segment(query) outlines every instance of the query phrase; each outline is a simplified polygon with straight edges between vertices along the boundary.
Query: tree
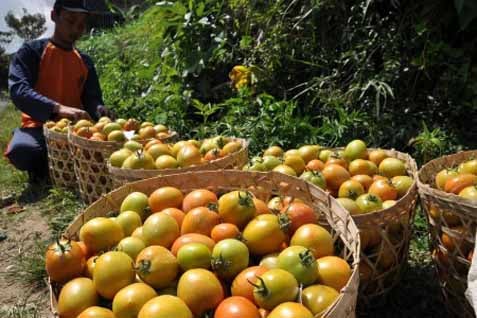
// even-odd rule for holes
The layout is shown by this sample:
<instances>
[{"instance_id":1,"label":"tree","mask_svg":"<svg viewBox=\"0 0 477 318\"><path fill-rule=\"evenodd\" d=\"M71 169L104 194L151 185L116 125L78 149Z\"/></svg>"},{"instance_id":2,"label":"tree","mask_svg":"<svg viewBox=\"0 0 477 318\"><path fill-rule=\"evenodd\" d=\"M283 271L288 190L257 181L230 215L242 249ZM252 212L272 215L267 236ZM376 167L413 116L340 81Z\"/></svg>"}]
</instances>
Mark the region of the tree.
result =
<instances>
[{"instance_id":1,"label":"tree","mask_svg":"<svg viewBox=\"0 0 477 318\"><path fill-rule=\"evenodd\" d=\"M25 41L30 40L37 38L47 30L45 26L46 20L43 14L38 13L34 14L30 14L24 7L23 9L23 15L21 18L17 17L10 10L5 17L5 21L10 28L14 31L16 35L25 40Z\"/></svg>"},{"instance_id":2,"label":"tree","mask_svg":"<svg viewBox=\"0 0 477 318\"><path fill-rule=\"evenodd\" d=\"M9 59L8 55L5 54L5 50L3 46L1 45L7 44L11 41L12 37L12 33L8 32L4 32L0 31L0 91L6 89L8 84L8 73Z\"/></svg>"}]
</instances>

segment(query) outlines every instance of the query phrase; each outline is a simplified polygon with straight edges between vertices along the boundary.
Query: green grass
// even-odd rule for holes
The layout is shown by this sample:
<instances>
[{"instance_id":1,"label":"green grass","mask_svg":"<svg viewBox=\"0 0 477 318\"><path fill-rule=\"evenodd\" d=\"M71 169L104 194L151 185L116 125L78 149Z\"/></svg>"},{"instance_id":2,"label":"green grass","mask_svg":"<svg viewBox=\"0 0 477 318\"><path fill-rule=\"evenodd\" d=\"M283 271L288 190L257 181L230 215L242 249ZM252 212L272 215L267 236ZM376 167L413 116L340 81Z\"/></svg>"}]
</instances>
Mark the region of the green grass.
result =
<instances>
[{"instance_id":1,"label":"green grass","mask_svg":"<svg viewBox=\"0 0 477 318\"><path fill-rule=\"evenodd\" d=\"M5 318L40 318L40 314L37 306L33 303L27 301L29 300L24 300L26 301L21 301L15 304L3 307L0 307L0 317Z\"/></svg>"}]
</instances>

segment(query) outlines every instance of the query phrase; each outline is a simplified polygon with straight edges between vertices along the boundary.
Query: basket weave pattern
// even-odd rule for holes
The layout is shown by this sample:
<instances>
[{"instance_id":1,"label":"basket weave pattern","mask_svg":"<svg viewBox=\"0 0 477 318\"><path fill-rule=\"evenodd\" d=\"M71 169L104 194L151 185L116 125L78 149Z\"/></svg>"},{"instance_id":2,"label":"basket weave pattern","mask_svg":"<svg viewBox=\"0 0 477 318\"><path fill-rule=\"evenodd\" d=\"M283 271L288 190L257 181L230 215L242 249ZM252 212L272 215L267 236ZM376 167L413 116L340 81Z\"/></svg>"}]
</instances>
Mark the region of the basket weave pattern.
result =
<instances>
[{"instance_id":1,"label":"basket weave pattern","mask_svg":"<svg viewBox=\"0 0 477 318\"><path fill-rule=\"evenodd\" d=\"M435 176L441 170L454 167L463 162L476 158L477 151L466 151L432 160L422 167L418 175L418 187L422 205L425 210L428 221L433 258L439 278L444 298L449 311L461 317L475 317L474 311L463 294L467 288L467 275L471 264L467 258L475 243L474 237L477 226L477 203L437 189L435 183Z\"/></svg>"},{"instance_id":2,"label":"basket weave pattern","mask_svg":"<svg viewBox=\"0 0 477 318\"><path fill-rule=\"evenodd\" d=\"M74 166L69 143L68 142L67 134L53 131L44 126L43 131L47 147L48 159L49 172L51 180L55 186L73 189L77 187L76 177L74 171Z\"/></svg>"},{"instance_id":3,"label":"basket weave pattern","mask_svg":"<svg viewBox=\"0 0 477 318\"><path fill-rule=\"evenodd\" d=\"M127 184L104 196L89 207L71 223L64 234L71 239L77 239L82 225L89 220L95 217L107 215L111 211L117 211L123 199L131 192L139 191L148 195L158 188L164 186L171 186L179 188L185 193L200 188L206 188L217 193L221 193L238 189L246 189L254 193L258 198L266 200L275 195L286 195L301 199L312 206L322 219L326 220L333 236L337 241L335 245L341 247L340 256L347 260L352 266L352 275L346 286L342 289L339 296L335 302L321 317L332 318L354 318L359 279L358 269L360 244L358 230L353 220L347 211L332 197L315 186L307 183L302 180L274 172L268 173L251 172L228 170L221 170L217 171L211 171L189 172L180 174L158 177ZM59 286L50 284L50 291L52 311L56 313L57 298Z\"/></svg>"},{"instance_id":4,"label":"basket weave pattern","mask_svg":"<svg viewBox=\"0 0 477 318\"><path fill-rule=\"evenodd\" d=\"M184 168L172 169L153 169L149 170L139 169L126 169L114 167L108 163L109 172L115 188L130 182L151 178L162 175L168 175L186 172L227 169L239 169L248 163L248 147L249 143L245 139L233 138L234 141L238 141L242 144L242 148L238 151L227 156L226 157L211 161L201 165Z\"/></svg>"}]
</instances>

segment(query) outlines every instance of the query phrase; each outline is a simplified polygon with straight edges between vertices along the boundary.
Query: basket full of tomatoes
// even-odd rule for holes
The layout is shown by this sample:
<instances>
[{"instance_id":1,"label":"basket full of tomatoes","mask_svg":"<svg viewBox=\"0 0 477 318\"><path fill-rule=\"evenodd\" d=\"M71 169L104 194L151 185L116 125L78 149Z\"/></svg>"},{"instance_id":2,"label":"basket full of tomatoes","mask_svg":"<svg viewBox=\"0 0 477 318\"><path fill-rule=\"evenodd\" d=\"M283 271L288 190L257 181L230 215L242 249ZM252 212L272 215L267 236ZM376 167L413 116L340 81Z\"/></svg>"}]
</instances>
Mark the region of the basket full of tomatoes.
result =
<instances>
[{"instance_id":1,"label":"basket full of tomatoes","mask_svg":"<svg viewBox=\"0 0 477 318\"><path fill-rule=\"evenodd\" d=\"M246 170L271 170L298 177L318 186L332 195L350 212L360 231L361 239L360 296L365 304L375 297L384 295L399 282L401 272L407 259L415 206L417 198L417 187L413 177L417 169L416 163L409 155L394 150L368 149L366 144L360 140L354 140L343 148L322 148L317 145L308 145L286 151L275 145L266 149L261 157L253 158Z\"/></svg>"},{"instance_id":2,"label":"basket full of tomatoes","mask_svg":"<svg viewBox=\"0 0 477 318\"><path fill-rule=\"evenodd\" d=\"M248 141L244 139L220 136L199 141L195 140L179 141L173 144L167 144L157 140L153 140L144 145L134 141L129 141L124 144L123 148L111 154L108 163L108 168L115 187L118 187L127 183L150 178L162 175L167 175L185 172L198 171L240 168L248 162Z\"/></svg>"},{"instance_id":3,"label":"basket full of tomatoes","mask_svg":"<svg viewBox=\"0 0 477 318\"><path fill-rule=\"evenodd\" d=\"M311 318L315 317L354 318L359 278L358 270L360 242L358 230L349 214L339 203L317 187L304 181L278 173L261 173L230 170L192 172L158 177L127 184L100 198L75 219L65 232L65 237L48 248L46 258L46 269L49 275L52 311L62 318L76 317L82 318L101 313L103 317L159 317L203 317L228 318L259 317L280 318L293 313L293 317ZM318 225L318 220L327 223L327 228Z\"/></svg>"},{"instance_id":4,"label":"basket full of tomatoes","mask_svg":"<svg viewBox=\"0 0 477 318\"><path fill-rule=\"evenodd\" d=\"M156 139L164 141L172 140L178 135L163 125L154 125L149 122L140 123L134 119L118 119L114 121L107 117L102 117L96 124L88 120L81 120L71 126L68 135L68 139L72 153L74 164L74 170L77 178L82 200L87 203L92 203L103 194L111 191L113 187L111 178L107 168L107 160L112 153L121 148L124 143L128 138L131 140L144 143L152 139ZM130 136L127 135L129 131Z\"/></svg>"},{"instance_id":5,"label":"basket full of tomatoes","mask_svg":"<svg viewBox=\"0 0 477 318\"><path fill-rule=\"evenodd\" d=\"M443 294L450 311L455 313L460 317L475 317L474 312L464 295L467 288L467 276L472 260L475 241L475 234L477 226L477 159L476 161L477 151L465 151L435 159L424 165L420 170L418 176L418 185L422 206L426 210L431 238L432 257L436 267L442 288Z\"/></svg>"}]
</instances>

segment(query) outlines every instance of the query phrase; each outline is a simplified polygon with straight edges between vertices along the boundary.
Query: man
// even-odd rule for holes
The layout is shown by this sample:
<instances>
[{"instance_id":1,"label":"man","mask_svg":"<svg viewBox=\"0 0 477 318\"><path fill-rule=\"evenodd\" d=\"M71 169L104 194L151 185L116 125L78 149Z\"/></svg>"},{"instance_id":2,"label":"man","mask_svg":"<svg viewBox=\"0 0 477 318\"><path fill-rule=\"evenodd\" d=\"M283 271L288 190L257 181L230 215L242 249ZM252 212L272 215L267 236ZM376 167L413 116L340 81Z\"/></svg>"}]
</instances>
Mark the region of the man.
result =
<instances>
[{"instance_id":1,"label":"man","mask_svg":"<svg viewBox=\"0 0 477 318\"><path fill-rule=\"evenodd\" d=\"M85 0L56 0L50 17L55 24L54 36L49 39L41 39L26 43L21 47L12 60L9 73L9 87L11 98L16 107L22 112L22 123L21 128L16 129L5 154L10 161L17 169L27 171L29 175L30 183L38 183L48 178L47 152L42 127L44 122L61 118L68 118L74 121L81 119L96 119L100 116L109 116L113 115L103 105L102 95L97 75L92 60L86 55L78 51L74 46L85 30L87 18L89 13Z\"/></svg>"}]
</instances>

